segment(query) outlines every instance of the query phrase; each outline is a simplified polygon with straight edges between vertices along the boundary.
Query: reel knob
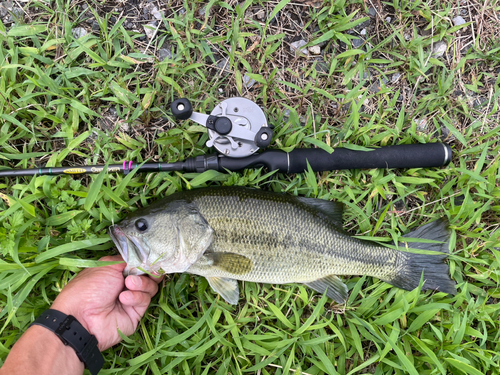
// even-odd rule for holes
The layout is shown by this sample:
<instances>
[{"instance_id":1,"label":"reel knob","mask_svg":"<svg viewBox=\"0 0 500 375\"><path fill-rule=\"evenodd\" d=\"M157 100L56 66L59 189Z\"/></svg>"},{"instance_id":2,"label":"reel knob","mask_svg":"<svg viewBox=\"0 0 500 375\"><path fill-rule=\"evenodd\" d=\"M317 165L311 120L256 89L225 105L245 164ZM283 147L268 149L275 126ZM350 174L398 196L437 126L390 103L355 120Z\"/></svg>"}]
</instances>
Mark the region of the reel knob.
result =
<instances>
[{"instance_id":1,"label":"reel knob","mask_svg":"<svg viewBox=\"0 0 500 375\"><path fill-rule=\"evenodd\" d=\"M171 111L174 117L181 120L184 120L189 119L193 112L193 109L191 104L189 100L185 98L180 98L171 103Z\"/></svg>"},{"instance_id":2,"label":"reel knob","mask_svg":"<svg viewBox=\"0 0 500 375\"><path fill-rule=\"evenodd\" d=\"M259 148L263 148L268 147L272 139L273 132L272 131L269 127L265 126L266 127L263 126L258 132L255 138L255 142L256 144Z\"/></svg>"}]
</instances>

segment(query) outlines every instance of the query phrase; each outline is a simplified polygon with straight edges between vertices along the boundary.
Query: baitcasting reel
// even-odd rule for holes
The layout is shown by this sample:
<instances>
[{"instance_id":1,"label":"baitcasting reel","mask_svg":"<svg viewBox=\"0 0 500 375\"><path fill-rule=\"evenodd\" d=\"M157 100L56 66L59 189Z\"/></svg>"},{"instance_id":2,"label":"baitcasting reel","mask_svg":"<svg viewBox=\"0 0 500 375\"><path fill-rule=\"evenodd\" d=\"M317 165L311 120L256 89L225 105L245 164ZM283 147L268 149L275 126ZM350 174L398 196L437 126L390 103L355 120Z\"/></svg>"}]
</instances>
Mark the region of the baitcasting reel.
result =
<instances>
[{"instance_id":1,"label":"baitcasting reel","mask_svg":"<svg viewBox=\"0 0 500 375\"><path fill-rule=\"evenodd\" d=\"M194 112L191 104L189 100L185 98L175 100L171 105L171 110L174 117L183 120L189 119L207 128L209 139L206 143L207 147L214 147L223 155L234 158L241 158L249 156L261 149L266 148L270 143L273 135L273 131L268 125L264 113L258 105L252 101L244 98L236 97L227 99L218 104L212 111L210 115Z\"/></svg>"}]
</instances>

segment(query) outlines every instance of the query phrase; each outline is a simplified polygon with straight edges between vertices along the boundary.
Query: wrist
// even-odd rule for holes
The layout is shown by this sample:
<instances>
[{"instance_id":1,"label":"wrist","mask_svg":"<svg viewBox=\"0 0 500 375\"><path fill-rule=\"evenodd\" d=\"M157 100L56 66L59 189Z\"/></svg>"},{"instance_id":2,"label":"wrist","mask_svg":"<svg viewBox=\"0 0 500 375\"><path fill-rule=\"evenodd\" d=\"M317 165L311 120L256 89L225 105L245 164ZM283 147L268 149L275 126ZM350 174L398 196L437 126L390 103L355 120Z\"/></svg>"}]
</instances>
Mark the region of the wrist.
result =
<instances>
[{"instance_id":1,"label":"wrist","mask_svg":"<svg viewBox=\"0 0 500 375\"><path fill-rule=\"evenodd\" d=\"M59 311L69 316L70 315L74 316L79 323L91 334L95 334L91 331L90 323L89 325L88 323L84 317L84 314L80 312L78 308L72 308L72 307L60 302L56 299L50 308L51 309Z\"/></svg>"},{"instance_id":2,"label":"wrist","mask_svg":"<svg viewBox=\"0 0 500 375\"><path fill-rule=\"evenodd\" d=\"M80 370L84 371L83 370L85 366L83 362L81 362L76 353L72 348L64 344L54 333L43 327L34 325L30 326L26 332L33 331L33 336L35 336L39 341L44 343L44 348L45 345L50 346L51 350L55 353L61 353L59 356L61 361L64 368Z\"/></svg>"},{"instance_id":3,"label":"wrist","mask_svg":"<svg viewBox=\"0 0 500 375\"><path fill-rule=\"evenodd\" d=\"M76 375L83 374L84 366L72 348L64 345L60 339L52 332L43 327L34 325L28 328L12 348L2 368L5 374L74 374Z\"/></svg>"}]
</instances>

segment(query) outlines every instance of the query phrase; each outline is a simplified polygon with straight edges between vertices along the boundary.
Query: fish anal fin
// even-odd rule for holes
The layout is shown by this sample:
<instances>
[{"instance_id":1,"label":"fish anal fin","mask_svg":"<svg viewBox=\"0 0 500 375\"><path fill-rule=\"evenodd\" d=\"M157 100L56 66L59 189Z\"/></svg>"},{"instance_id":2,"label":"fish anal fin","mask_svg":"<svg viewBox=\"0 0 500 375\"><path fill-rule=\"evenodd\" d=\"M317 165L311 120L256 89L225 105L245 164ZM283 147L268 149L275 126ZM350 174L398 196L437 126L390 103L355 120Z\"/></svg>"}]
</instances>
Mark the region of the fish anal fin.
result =
<instances>
[{"instance_id":1,"label":"fish anal fin","mask_svg":"<svg viewBox=\"0 0 500 375\"><path fill-rule=\"evenodd\" d=\"M337 302L342 304L346 302L348 297L348 291L347 287L337 276L333 275L329 275L325 277L311 282L305 283L305 285L318 292L322 294L326 292L327 296Z\"/></svg>"},{"instance_id":2,"label":"fish anal fin","mask_svg":"<svg viewBox=\"0 0 500 375\"><path fill-rule=\"evenodd\" d=\"M228 303L234 305L238 304L239 296L239 289L237 281L233 279L220 277L206 277L210 285L215 292L221 295L222 298Z\"/></svg>"},{"instance_id":3,"label":"fish anal fin","mask_svg":"<svg viewBox=\"0 0 500 375\"><path fill-rule=\"evenodd\" d=\"M315 209L325 218L331 222L339 228L343 228L343 221L342 217L343 213L343 205L338 202L314 198L298 197L296 198L305 205Z\"/></svg>"},{"instance_id":4,"label":"fish anal fin","mask_svg":"<svg viewBox=\"0 0 500 375\"><path fill-rule=\"evenodd\" d=\"M245 256L229 252L212 252L204 255L211 261L212 266L220 269L226 272L236 275L241 275L249 273L253 269L254 265L253 261Z\"/></svg>"}]
</instances>

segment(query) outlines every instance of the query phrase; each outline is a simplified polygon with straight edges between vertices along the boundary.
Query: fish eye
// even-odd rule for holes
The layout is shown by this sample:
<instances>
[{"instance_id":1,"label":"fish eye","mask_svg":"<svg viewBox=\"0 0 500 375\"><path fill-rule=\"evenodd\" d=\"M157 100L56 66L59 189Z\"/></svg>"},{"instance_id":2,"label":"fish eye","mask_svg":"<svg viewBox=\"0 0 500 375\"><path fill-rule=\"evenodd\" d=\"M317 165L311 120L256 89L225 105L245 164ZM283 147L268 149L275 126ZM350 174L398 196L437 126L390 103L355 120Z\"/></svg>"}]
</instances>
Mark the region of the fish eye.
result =
<instances>
[{"instance_id":1,"label":"fish eye","mask_svg":"<svg viewBox=\"0 0 500 375\"><path fill-rule=\"evenodd\" d=\"M146 220L141 218L142 219L138 219L135 223L136 228L140 231L144 231L148 229L148 224Z\"/></svg>"}]
</instances>

